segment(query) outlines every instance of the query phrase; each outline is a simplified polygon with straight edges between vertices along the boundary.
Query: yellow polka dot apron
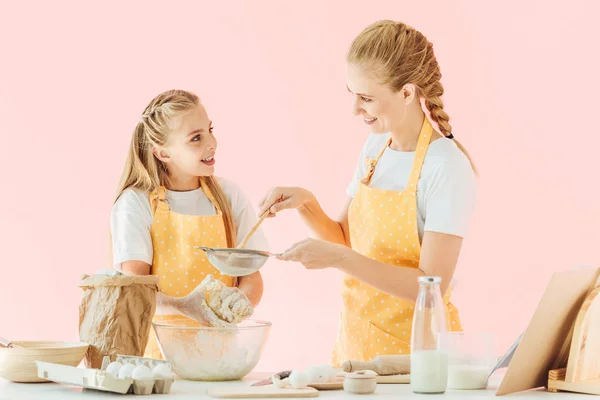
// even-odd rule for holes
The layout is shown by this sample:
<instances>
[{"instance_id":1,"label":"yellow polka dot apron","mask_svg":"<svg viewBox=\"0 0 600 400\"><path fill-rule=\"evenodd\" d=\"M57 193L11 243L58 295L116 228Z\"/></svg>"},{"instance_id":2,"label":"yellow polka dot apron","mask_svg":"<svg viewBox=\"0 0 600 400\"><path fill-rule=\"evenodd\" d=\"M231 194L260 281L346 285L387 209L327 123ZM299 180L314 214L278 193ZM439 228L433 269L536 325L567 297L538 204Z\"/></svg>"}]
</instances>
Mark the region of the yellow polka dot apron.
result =
<instances>
[{"instance_id":1,"label":"yellow polka dot apron","mask_svg":"<svg viewBox=\"0 0 600 400\"><path fill-rule=\"evenodd\" d=\"M353 250L372 259L402 268L418 268L420 257L420 242L418 233L417 198L417 187L424 159L427 152L433 131L431 124L425 117L418 141L411 173L407 187L402 191L389 191L368 186L378 161L391 142L390 138L375 160L367 160L368 172L361 182L348 210L350 238ZM342 287L343 306L339 336L333 351L332 364L339 367L344 360L369 361L379 355L400 354L409 354L412 323L414 311L414 303L383 293L351 276L346 275ZM446 306L448 326L449 330L462 330L457 311L449 302L449 289L444 298Z\"/></svg>"},{"instance_id":2,"label":"yellow polka dot apron","mask_svg":"<svg viewBox=\"0 0 600 400\"><path fill-rule=\"evenodd\" d=\"M169 296L176 297L182 297L188 294L194 289L210 274L228 286L234 286L236 282L235 278L222 275L208 260L204 252L193 247L197 246L218 247L228 247L222 211L202 178L201 187L203 191L216 208L216 215L208 216L198 216L178 214L170 210L166 197L166 189L161 187L152 192L150 196L151 205L154 211L154 217L151 227L151 232L153 247L153 261L150 274L159 276L159 291ZM198 326L198 322L181 315L155 315L153 321L162 321L171 325ZM152 329L146 351L144 356L162 359L162 355L158 346L154 330Z\"/></svg>"}]
</instances>

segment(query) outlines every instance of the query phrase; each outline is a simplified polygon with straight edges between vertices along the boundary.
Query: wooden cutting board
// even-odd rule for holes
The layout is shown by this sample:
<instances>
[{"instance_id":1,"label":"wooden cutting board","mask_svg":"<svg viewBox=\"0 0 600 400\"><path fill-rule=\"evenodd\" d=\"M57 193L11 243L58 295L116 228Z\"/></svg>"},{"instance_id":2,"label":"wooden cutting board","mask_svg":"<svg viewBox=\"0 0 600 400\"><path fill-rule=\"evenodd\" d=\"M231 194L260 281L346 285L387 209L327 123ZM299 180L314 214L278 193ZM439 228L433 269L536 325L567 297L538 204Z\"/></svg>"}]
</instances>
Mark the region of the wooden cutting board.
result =
<instances>
[{"instance_id":1,"label":"wooden cutting board","mask_svg":"<svg viewBox=\"0 0 600 400\"><path fill-rule=\"evenodd\" d=\"M378 384L410 384L410 374L405 375L392 375L384 376L376 375L376 380ZM321 391L330 390L339 390L343 389L344 378L340 378L335 381L324 383L317 383L309 384L309 386L316 389Z\"/></svg>"},{"instance_id":2,"label":"wooden cutting board","mask_svg":"<svg viewBox=\"0 0 600 400\"><path fill-rule=\"evenodd\" d=\"M215 398L296 398L319 397L319 391L311 386L304 389L295 389L290 387L278 388L272 385L266 386L233 387L224 386L206 390L208 395Z\"/></svg>"}]
</instances>

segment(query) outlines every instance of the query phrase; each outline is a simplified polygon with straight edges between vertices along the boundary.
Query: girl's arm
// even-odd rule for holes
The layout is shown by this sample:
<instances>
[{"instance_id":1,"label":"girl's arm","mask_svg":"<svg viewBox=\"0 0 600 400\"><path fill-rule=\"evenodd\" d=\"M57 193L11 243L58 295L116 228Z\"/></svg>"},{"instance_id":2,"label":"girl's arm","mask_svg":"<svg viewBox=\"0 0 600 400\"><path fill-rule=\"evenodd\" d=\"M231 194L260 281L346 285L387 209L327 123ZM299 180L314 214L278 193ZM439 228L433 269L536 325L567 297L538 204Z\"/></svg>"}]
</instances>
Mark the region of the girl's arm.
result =
<instances>
[{"instance_id":1,"label":"girl's arm","mask_svg":"<svg viewBox=\"0 0 600 400\"><path fill-rule=\"evenodd\" d=\"M252 274L238 278L238 289L244 293L248 298L250 302L254 308L258 305L262 297L263 293L263 280L261 275L258 271Z\"/></svg>"},{"instance_id":2,"label":"girl's arm","mask_svg":"<svg viewBox=\"0 0 600 400\"><path fill-rule=\"evenodd\" d=\"M157 311L159 311L163 314L167 314L184 315L180 310L180 302L179 298L168 296L159 291L156 297L157 307ZM121 271L127 275L149 275L151 270L151 266L143 261L132 260L121 263Z\"/></svg>"}]
</instances>

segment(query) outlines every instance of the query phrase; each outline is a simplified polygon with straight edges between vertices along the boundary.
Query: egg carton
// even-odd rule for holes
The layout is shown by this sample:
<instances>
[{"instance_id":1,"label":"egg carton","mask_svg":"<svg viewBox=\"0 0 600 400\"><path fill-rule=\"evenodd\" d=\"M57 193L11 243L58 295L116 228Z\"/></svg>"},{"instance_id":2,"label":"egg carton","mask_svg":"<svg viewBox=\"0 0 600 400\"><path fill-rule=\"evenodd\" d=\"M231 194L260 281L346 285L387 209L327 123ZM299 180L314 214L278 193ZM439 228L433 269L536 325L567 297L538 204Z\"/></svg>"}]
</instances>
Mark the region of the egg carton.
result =
<instances>
[{"instance_id":1,"label":"egg carton","mask_svg":"<svg viewBox=\"0 0 600 400\"><path fill-rule=\"evenodd\" d=\"M117 377L112 374L107 372L106 369L110 363L110 358L104 357L101 369L81 368L46 362L36 361L38 369L38 376L43 379L54 382L81 387L88 389L123 394L145 395L156 394L168 394L172 388L173 378L164 379L136 380L128 377L122 378ZM171 364L167 361L138 357L117 355L117 361L124 364L144 365L152 369L157 365L162 364Z\"/></svg>"}]
</instances>

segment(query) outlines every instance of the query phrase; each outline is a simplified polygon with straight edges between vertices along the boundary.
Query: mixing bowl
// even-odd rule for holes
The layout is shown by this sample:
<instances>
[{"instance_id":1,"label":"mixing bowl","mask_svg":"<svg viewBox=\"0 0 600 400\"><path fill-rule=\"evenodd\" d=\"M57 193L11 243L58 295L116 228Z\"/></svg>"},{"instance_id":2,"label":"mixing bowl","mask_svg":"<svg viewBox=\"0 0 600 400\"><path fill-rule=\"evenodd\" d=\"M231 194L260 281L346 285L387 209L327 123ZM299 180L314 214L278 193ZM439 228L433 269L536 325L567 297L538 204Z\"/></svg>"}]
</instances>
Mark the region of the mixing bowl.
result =
<instances>
[{"instance_id":1,"label":"mixing bowl","mask_svg":"<svg viewBox=\"0 0 600 400\"><path fill-rule=\"evenodd\" d=\"M271 322L256 320L245 320L236 327L220 327L188 326L176 325L174 321L168 321L153 322L153 327L156 334L158 343L164 358L171 362L175 374L184 379L198 381L225 381L241 379L251 372L258 362L268 338L271 326Z\"/></svg>"},{"instance_id":2,"label":"mixing bowl","mask_svg":"<svg viewBox=\"0 0 600 400\"><path fill-rule=\"evenodd\" d=\"M12 343L22 347L18 348L0 348L0 377L15 382L46 382L46 380L38 377L38 370L35 361L43 361L71 366L78 366L84 357L89 346L87 343L55 342L34 342L16 341Z\"/></svg>"}]
</instances>

